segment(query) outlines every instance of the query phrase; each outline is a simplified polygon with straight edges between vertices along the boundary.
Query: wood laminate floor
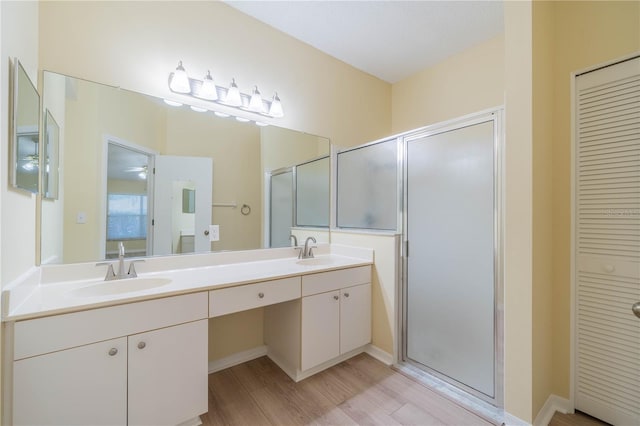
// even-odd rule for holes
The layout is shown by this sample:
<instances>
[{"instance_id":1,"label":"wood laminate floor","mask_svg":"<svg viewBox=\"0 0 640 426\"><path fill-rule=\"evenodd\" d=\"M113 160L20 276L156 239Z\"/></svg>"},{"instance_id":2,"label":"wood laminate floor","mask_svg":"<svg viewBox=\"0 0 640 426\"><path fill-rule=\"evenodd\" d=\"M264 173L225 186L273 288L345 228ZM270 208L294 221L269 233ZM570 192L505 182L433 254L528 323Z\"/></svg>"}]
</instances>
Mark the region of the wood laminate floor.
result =
<instances>
[{"instance_id":1,"label":"wood laminate floor","mask_svg":"<svg viewBox=\"0 0 640 426\"><path fill-rule=\"evenodd\" d=\"M448 399L384 365L366 354L362 354L297 383L293 381L268 358L264 357L209 375L209 412L201 417L204 425L245 425L249 426L270 425L452 425L460 426L467 425L489 426L493 424L457 405Z\"/></svg>"},{"instance_id":2,"label":"wood laminate floor","mask_svg":"<svg viewBox=\"0 0 640 426\"><path fill-rule=\"evenodd\" d=\"M606 426L610 424L600 421L600 420L583 413L577 412L573 414L564 414L556 412L548 426Z\"/></svg>"}]
</instances>

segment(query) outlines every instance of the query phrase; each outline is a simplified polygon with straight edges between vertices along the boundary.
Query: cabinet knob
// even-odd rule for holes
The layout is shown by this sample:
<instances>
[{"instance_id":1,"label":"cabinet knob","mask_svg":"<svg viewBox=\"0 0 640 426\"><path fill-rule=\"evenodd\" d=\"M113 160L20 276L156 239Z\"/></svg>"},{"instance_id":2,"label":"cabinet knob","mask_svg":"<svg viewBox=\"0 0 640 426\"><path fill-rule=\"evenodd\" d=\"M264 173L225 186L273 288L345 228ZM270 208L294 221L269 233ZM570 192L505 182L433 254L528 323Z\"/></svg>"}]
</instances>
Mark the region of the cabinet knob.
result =
<instances>
[{"instance_id":1,"label":"cabinet knob","mask_svg":"<svg viewBox=\"0 0 640 426\"><path fill-rule=\"evenodd\" d=\"M608 265L604 265L603 268L606 272L611 273L613 273L615 271L615 267L613 265L607 264Z\"/></svg>"},{"instance_id":2,"label":"cabinet knob","mask_svg":"<svg viewBox=\"0 0 640 426\"><path fill-rule=\"evenodd\" d=\"M108 353L110 356L114 356L118 353L118 349L116 348L111 348Z\"/></svg>"},{"instance_id":3,"label":"cabinet knob","mask_svg":"<svg viewBox=\"0 0 640 426\"><path fill-rule=\"evenodd\" d=\"M335 295L333 296L334 300L339 300L339 296L337 295Z\"/></svg>"},{"instance_id":4,"label":"cabinet knob","mask_svg":"<svg viewBox=\"0 0 640 426\"><path fill-rule=\"evenodd\" d=\"M349 297L349 293L347 291L346 293L345 291L344 296L348 298Z\"/></svg>"},{"instance_id":5,"label":"cabinet knob","mask_svg":"<svg viewBox=\"0 0 640 426\"><path fill-rule=\"evenodd\" d=\"M144 342L139 342L137 346L139 350L140 349L144 349L146 347L146 343Z\"/></svg>"},{"instance_id":6,"label":"cabinet knob","mask_svg":"<svg viewBox=\"0 0 640 426\"><path fill-rule=\"evenodd\" d=\"M262 292L261 291L258 295L258 296L260 299L264 298L264 293Z\"/></svg>"}]
</instances>

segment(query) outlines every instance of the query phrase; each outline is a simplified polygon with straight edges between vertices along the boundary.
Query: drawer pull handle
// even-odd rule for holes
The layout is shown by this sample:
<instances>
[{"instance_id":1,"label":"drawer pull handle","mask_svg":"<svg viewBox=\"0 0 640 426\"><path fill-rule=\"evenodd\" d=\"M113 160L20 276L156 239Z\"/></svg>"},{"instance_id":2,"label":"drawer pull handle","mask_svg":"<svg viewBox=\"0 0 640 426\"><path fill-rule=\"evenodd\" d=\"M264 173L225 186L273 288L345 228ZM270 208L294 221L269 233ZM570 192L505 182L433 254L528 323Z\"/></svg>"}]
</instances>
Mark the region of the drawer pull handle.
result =
<instances>
[{"instance_id":1,"label":"drawer pull handle","mask_svg":"<svg viewBox=\"0 0 640 426\"><path fill-rule=\"evenodd\" d=\"M334 300L339 300L339 296L337 295L335 295L333 296Z\"/></svg>"},{"instance_id":2,"label":"drawer pull handle","mask_svg":"<svg viewBox=\"0 0 640 426\"><path fill-rule=\"evenodd\" d=\"M146 347L146 343L144 342L139 342L137 346L139 350L140 349L144 349Z\"/></svg>"},{"instance_id":3,"label":"drawer pull handle","mask_svg":"<svg viewBox=\"0 0 640 426\"><path fill-rule=\"evenodd\" d=\"M347 292L345 292L344 295L347 299L349 297L349 293Z\"/></svg>"},{"instance_id":4,"label":"drawer pull handle","mask_svg":"<svg viewBox=\"0 0 640 426\"><path fill-rule=\"evenodd\" d=\"M116 348L111 348L108 353L110 356L114 356L118 353L118 349Z\"/></svg>"},{"instance_id":5,"label":"drawer pull handle","mask_svg":"<svg viewBox=\"0 0 640 426\"><path fill-rule=\"evenodd\" d=\"M264 298L264 293L262 292L261 291L258 295L258 296L260 299Z\"/></svg>"}]
</instances>

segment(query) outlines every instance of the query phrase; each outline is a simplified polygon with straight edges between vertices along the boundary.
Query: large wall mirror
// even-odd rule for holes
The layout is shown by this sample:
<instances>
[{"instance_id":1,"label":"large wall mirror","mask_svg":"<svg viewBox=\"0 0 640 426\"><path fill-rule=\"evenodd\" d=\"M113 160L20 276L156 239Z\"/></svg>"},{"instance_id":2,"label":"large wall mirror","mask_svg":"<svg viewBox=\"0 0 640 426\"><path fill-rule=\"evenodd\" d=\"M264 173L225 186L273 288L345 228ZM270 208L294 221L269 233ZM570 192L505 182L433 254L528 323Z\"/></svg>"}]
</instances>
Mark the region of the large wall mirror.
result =
<instances>
[{"instance_id":1,"label":"large wall mirror","mask_svg":"<svg viewBox=\"0 0 640 426\"><path fill-rule=\"evenodd\" d=\"M13 187L36 194L39 189L39 176L41 151L39 142L40 104L40 98L35 86L19 61L14 59L12 88L13 88L11 135L11 154L10 181Z\"/></svg>"},{"instance_id":2,"label":"large wall mirror","mask_svg":"<svg viewBox=\"0 0 640 426\"><path fill-rule=\"evenodd\" d=\"M42 200L41 247L41 263L69 263L97 261L117 256L117 243L122 240L129 256L145 256L228 250L244 250L271 247L271 218L268 180L274 170L305 164L330 155L329 139L273 126L264 127L230 118L220 118L209 112L196 112L185 106L173 107L154 97L51 72L44 71L43 106L55 120L54 129L59 175L55 189L57 196ZM310 209L317 212L317 223L305 223L304 226L328 229L329 199L328 185L316 194L306 193L304 198L317 202ZM219 241L210 241L209 225L219 225ZM320 161L316 173L330 175L329 161ZM295 225L292 220L291 227L283 227L281 239L287 239ZM326 203L317 203L318 197L326 198ZM304 191L313 191L313 184Z\"/></svg>"}]
</instances>

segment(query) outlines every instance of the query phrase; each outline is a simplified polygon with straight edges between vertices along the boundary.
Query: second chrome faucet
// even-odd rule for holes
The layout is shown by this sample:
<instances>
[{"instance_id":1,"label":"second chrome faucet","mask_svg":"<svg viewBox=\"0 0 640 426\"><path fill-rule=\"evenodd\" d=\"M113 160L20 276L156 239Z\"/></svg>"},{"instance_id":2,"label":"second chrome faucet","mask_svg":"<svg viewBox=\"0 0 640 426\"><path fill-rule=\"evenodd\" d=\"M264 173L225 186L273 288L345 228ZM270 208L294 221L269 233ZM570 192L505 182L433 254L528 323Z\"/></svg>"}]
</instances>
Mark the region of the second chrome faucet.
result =
<instances>
[{"instance_id":1,"label":"second chrome faucet","mask_svg":"<svg viewBox=\"0 0 640 426\"><path fill-rule=\"evenodd\" d=\"M133 260L130 262L128 271L125 274L125 264L124 260L125 256L125 250L124 245L121 240L118 244L118 269L116 274L113 267L114 263L110 262L101 262L96 264L96 266L103 265L108 265L107 274L106 272L105 281L115 280L129 278L137 278L137 273L134 266L136 262L145 262L141 259L137 260Z\"/></svg>"}]
</instances>

